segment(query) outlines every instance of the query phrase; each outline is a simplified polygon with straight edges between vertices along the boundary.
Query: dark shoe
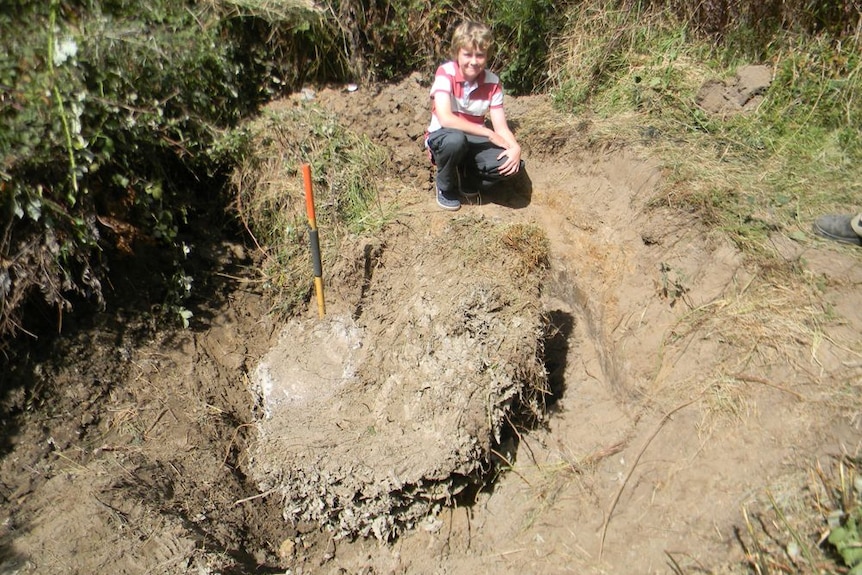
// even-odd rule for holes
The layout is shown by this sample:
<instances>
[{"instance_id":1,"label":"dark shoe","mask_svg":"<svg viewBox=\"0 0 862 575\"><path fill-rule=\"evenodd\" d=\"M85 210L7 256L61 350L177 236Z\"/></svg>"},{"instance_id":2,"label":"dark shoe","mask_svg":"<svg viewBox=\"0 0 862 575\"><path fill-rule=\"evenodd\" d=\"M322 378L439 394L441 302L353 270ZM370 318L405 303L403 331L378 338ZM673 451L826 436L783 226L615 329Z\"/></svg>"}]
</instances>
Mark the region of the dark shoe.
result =
<instances>
[{"instance_id":1,"label":"dark shoe","mask_svg":"<svg viewBox=\"0 0 862 575\"><path fill-rule=\"evenodd\" d=\"M449 194L438 189L437 190L437 202L440 207L446 210L452 211L456 211L460 209L461 205L460 201L457 197L453 197Z\"/></svg>"},{"instance_id":2,"label":"dark shoe","mask_svg":"<svg viewBox=\"0 0 862 575\"><path fill-rule=\"evenodd\" d=\"M862 245L862 214L858 214L854 216L846 215L826 215L818 217L813 224L814 233L820 236L831 240L858 245Z\"/></svg>"}]
</instances>

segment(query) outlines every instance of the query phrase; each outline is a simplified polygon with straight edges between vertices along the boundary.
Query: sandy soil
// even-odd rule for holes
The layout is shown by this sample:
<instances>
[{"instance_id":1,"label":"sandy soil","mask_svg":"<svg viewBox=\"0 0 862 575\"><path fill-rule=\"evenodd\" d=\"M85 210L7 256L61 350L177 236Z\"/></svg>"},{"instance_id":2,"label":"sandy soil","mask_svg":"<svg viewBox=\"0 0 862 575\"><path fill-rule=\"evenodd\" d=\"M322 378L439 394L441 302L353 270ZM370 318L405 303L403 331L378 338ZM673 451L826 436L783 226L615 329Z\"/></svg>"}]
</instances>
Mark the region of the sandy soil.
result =
<instances>
[{"instance_id":1,"label":"sandy soil","mask_svg":"<svg viewBox=\"0 0 862 575\"><path fill-rule=\"evenodd\" d=\"M195 256L200 266L191 329L169 333L157 329L134 306L155 296L136 292L136 274L115 282L117 311L86 318L7 368L3 375L0 480L0 573L589 573L746 572L746 517L767 516L770 496L792 517L812 514L803 504L814 463L859 450L859 387L862 380L862 250L816 240L792 241L777 230L772 241L781 255L808 282L783 283L747 264L732 244L705 231L691 215L653 206L664 178L646 143L591 144L589 122L555 115L544 97L509 99L509 115L524 146L528 172L520 184L453 214L437 209L431 191L433 174L419 144L427 118L427 91L418 78L393 86L319 90L315 102L339 115L345 124L392 150L385 197L401 206L396 224L374 244L378 262L409 260L416 245L460 222L486 225L537 224L550 242L550 268L541 288L541 313L552 326L544 343L551 397L545 424L519 429L494 448L500 467L482 488L463 492L390 540L345 537L285 513L283 492L264 489L251 453L259 453L262 410L253 375L291 327L275 323L250 277L251 254L235 243L197 237ZM394 291L408 269L398 274L374 273L367 284L328 282L329 325L347 315L354 323L383 312L366 308L356 317L357 290ZM414 274L436 303L451 268L426 266L419 257ZM399 343L399 334L381 330L371 342L376 350ZM297 346L310 365L328 365L308 347ZM315 305L294 321L315 326ZM814 545L821 534L810 525L802 537ZM792 570L799 558L790 553L785 560Z\"/></svg>"}]
</instances>

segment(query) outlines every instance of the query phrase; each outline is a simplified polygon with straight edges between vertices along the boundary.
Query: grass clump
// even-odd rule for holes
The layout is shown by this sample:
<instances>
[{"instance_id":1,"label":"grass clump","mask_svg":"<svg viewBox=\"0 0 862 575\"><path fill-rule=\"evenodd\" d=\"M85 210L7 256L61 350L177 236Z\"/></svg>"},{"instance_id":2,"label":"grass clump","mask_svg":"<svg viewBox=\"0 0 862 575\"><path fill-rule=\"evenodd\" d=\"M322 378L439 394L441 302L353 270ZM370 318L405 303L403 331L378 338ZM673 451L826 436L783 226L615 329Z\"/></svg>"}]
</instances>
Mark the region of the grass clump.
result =
<instances>
[{"instance_id":1,"label":"grass clump","mask_svg":"<svg viewBox=\"0 0 862 575\"><path fill-rule=\"evenodd\" d=\"M672 2L635 3L612 0L597 0L571 6L557 52L552 53L550 74L555 102L562 109L595 115L596 137L646 146L664 162L667 174L662 202L698 214L708 227L724 231L748 254L770 258L775 252L769 237L780 232L799 242L809 241L810 220L822 213L858 210L862 172L862 75L860 71L860 15L836 13L830 21L806 20L801 9L756 18L744 5L727 4L724 14L686 12ZM740 68L749 64L765 65L772 71L772 82L753 105L736 113L715 113L699 105L699 93L707 82L732 85Z\"/></svg>"},{"instance_id":2,"label":"grass clump","mask_svg":"<svg viewBox=\"0 0 862 575\"><path fill-rule=\"evenodd\" d=\"M765 500L761 503L754 503L742 508L746 532L737 534L744 550L746 566L756 574L783 573L815 574L826 573L845 573L856 575L862 572L862 479L859 474L859 458L848 454L833 457L827 467L818 462L809 470L807 484L800 494L779 485L765 493Z\"/></svg>"},{"instance_id":3,"label":"grass clump","mask_svg":"<svg viewBox=\"0 0 862 575\"><path fill-rule=\"evenodd\" d=\"M500 230L499 242L516 257L512 264L514 276L523 275L546 269L550 266L550 246L548 238L540 227L535 224L514 223L506 226Z\"/></svg>"},{"instance_id":4,"label":"grass clump","mask_svg":"<svg viewBox=\"0 0 862 575\"><path fill-rule=\"evenodd\" d=\"M308 163L311 167L318 228L324 269L339 257L340 245L348 234L374 233L391 215L379 201L376 176L386 161L385 152L366 138L346 130L332 116L313 104L305 103L297 106L269 107L263 115L233 135L245 140L246 151L234 172L232 182L236 195L236 207L242 221L254 240L263 259L260 273L265 285L274 295L276 311L288 314L310 294L312 278L306 231L308 227L301 165Z\"/></svg>"}]
</instances>

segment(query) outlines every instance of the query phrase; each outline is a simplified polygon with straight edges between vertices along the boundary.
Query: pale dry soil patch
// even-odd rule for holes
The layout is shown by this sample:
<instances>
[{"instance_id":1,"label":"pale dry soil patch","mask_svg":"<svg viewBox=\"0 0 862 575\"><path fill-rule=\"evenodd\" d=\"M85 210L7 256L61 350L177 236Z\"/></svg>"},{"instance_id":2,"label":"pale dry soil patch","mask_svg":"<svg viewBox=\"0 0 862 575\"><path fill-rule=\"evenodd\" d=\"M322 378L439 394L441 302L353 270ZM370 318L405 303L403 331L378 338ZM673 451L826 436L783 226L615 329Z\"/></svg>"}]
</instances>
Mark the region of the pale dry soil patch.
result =
<instances>
[{"instance_id":1,"label":"pale dry soil patch","mask_svg":"<svg viewBox=\"0 0 862 575\"><path fill-rule=\"evenodd\" d=\"M3 376L0 573L745 573L746 517L768 516L771 496L812 545L822 533L805 498L817 460L827 467L841 454L859 452L862 366L862 250L817 240L791 241L779 230L770 241L794 274L772 274L751 264L719 233L710 233L692 216L655 203L665 179L646 142L593 142L589 120L557 116L541 96L508 100L509 115L523 144L528 171L516 182L453 214L437 209L431 190L433 174L419 144L427 117L427 87L413 77L395 86L319 89L314 101L392 152L390 166L382 168L383 202L398 205L397 216L380 238L358 238L346 261L356 263L359 280L348 281L344 265L327 280L328 316L319 320L314 302L297 318L278 323L249 277L254 253L232 242L212 242L198 251L200 298L190 330L159 332L130 310L97 316L7 369ZM499 467L482 489L464 490L385 541L370 537L342 537L285 508L284 493L261 480L259 433L266 416L256 375L275 349L289 369L309 370L332 387L294 390L294 405L315 407L306 427L324 422L340 429L344 412L332 407L342 381L350 378L357 334L379 370L387 370L387 351L403 344L411 330L383 328L400 324L400 307L432 301L439 322L460 303L457 257L469 281L494 276L451 245L451 231L514 224L538 225L550 241L550 268L540 287L538 312L552 326L543 342L551 394L544 423L503 435L493 447ZM353 414L374 413L390 425L399 415L384 405L355 406ZM322 438L313 452L325 468L328 454L351 452ZM465 357L462 349L446 348L455 375ZM368 292L382 294L373 306L356 308ZM374 317L382 323L374 334L357 331ZM134 278L114 288L133 292ZM432 240L437 250L413 251ZM449 310L440 292L453 293ZM415 383L391 378L380 385Z\"/></svg>"}]
</instances>

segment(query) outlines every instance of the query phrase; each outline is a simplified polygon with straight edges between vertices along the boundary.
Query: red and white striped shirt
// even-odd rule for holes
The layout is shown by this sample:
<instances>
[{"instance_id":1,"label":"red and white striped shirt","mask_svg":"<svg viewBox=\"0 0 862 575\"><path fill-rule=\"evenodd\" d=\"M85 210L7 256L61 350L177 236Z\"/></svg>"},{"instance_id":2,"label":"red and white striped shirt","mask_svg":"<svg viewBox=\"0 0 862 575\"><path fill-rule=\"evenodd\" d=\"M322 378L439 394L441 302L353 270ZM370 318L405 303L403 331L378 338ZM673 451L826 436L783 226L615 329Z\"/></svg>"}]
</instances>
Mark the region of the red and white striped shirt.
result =
<instances>
[{"instance_id":1,"label":"red and white striped shirt","mask_svg":"<svg viewBox=\"0 0 862 575\"><path fill-rule=\"evenodd\" d=\"M450 61L438 67L430 92L432 100L432 113L431 122L428 128L429 133L439 130L442 126L437 116L433 102L436 93L443 92L450 93L452 113L476 124L482 124L489 109L503 107L503 90L498 76L488 70L484 70L474 82L466 82L456 62Z\"/></svg>"}]
</instances>

